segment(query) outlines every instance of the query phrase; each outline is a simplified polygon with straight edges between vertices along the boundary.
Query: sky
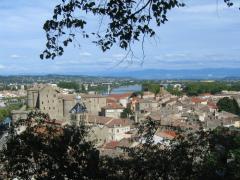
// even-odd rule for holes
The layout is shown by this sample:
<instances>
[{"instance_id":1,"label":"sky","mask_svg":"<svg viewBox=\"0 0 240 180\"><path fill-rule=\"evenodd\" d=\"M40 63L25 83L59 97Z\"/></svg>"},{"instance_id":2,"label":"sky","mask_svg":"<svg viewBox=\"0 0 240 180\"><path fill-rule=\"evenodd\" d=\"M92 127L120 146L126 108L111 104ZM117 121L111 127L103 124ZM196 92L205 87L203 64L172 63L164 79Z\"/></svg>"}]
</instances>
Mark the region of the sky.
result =
<instances>
[{"instance_id":1,"label":"sky","mask_svg":"<svg viewBox=\"0 0 240 180\"><path fill-rule=\"evenodd\" d=\"M182 0L186 3L186 7L172 10L168 15L169 22L159 28L156 28L157 36L151 39L147 38L144 45L145 53L145 58L142 64L142 52L140 44L136 43L133 49L136 58L131 61L128 57L124 62L118 64L126 54L126 52L116 47L106 53L102 52L99 47L89 41L80 39L80 47L71 46L65 49L64 55L53 60L42 60L38 57L44 49L46 41L45 37L45 33L42 27L44 23L47 19L51 18L54 6L58 4L60 0L0 0L0 75L35 74L90 74L98 75L104 72L125 71L130 71L152 69L192 69L215 68L240 68L240 9L239 11L240 3L236 1L235 7L229 8L223 3L223 0ZM91 22L89 26L90 30L96 29L99 24L99 19L92 19L92 17L84 17Z\"/></svg>"}]
</instances>

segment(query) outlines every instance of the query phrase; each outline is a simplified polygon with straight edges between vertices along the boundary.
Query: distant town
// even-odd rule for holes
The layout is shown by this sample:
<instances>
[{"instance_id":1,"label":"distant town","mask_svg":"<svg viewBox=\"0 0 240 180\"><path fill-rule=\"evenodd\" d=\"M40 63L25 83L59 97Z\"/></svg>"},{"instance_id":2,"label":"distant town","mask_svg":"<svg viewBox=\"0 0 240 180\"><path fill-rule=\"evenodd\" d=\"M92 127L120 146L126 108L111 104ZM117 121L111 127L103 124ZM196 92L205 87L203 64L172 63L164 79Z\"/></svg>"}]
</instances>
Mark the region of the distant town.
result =
<instances>
[{"instance_id":1,"label":"distant town","mask_svg":"<svg viewBox=\"0 0 240 180\"><path fill-rule=\"evenodd\" d=\"M175 137L177 133L174 129L179 128L186 132L190 131L192 132L197 131L201 127L205 130L213 129L219 126L230 127L240 127L240 83L238 80L230 81L183 81L163 80L165 81L139 80L124 78L103 78L68 76L12 76L6 78L1 77L0 90L0 107L1 135L3 138L10 124L26 118L31 111L39 111L48 114L52 120L54 119L57 126L62 126L69 124L78 126L83 121L92 130L89 136L90 140L97 140L96 144L101 153L116 156L124 152L121 148L137 146L142 143L136 136L136 124L149 120L160 122L161 127L155 132L154 139L154 143L166 143ZM1 145L5 140L1 137Z\"/></svg>"}]
</instances>

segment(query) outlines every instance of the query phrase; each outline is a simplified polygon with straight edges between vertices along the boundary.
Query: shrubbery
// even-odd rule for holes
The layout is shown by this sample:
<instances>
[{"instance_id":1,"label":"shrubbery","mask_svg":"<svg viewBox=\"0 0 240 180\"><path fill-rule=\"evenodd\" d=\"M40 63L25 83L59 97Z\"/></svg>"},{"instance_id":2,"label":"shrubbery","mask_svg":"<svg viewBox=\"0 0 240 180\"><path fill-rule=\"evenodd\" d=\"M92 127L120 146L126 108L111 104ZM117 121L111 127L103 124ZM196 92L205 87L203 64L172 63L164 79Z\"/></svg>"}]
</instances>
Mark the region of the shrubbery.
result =
<instances>
[{"instance_id":1,"label":"shrubbery","mask_svg":"<svg viewBox=\"0 0 240 180\"><path fill-rule=\"evenodd\" d=\"M48 115L36 112L31 112L26 121L19 121L9 132L9 136L6 148L0 151L0 174L2 179L11 179L15 178L24 179L30 179L34 177L36 179L185 179L193 180L202 179L240 179L239 169L240 165L240 133L239 129L232 129L220 127L212 131L206 131L200 130L194 133L179 132L176 138L170 142L170 146L164 146L154 143L153 137L160 124L155 121L149 120L139 126L139 131L138 136L145 139L145 143L140 146L132 148L126 148L122 157L100 156L99 152L95 147L93 142L87 140L88 128L81 123L79 127L71 126L60 126L54 125L54 121L50 120ZM16 131L19 126L26 125L26 130L21 133Z\"/></svg>"}]
</instances>

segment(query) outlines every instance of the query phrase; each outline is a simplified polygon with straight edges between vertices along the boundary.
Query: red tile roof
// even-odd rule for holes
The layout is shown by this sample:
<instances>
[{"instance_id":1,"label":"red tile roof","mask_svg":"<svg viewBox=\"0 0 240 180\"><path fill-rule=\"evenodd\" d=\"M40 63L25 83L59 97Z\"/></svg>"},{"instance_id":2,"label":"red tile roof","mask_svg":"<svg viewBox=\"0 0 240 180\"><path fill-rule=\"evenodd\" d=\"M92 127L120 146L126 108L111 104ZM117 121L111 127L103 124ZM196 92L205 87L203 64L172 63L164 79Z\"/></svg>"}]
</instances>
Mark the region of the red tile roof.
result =
<instances>
[{"instance_id":1,"label":"red tile roof","mask_svg":"<svg viewBox=\"0 0 240 180\"><path fill-rule=\"evenodd\" d=\"M133 94L131 93L125 93L123 94L112 94L107 97L109 97L113 98L117 100L128 98Z\"/></svg>"},{"instance_id":2,"label":"red tile roof","mask_svg":"<svg viewBox=\"0 0 240 180\"><path fill-rule=\"evenodd\" d=\"M194 103L197 103L206 102L206 100L196 97L194 97L190 100Z\"/></svg>"},{"instance_id":3,"label":"red tile roof","mask_svg":"<svg viewBox=\"0 0 240 180\"><path fill-rule=\"evenodd\" d=\"M54 119L54 120L49 121L51 120L46 120L44 121L48 124L57 125L62 125L64 122L65 121L57 120Z\"/></svg>"},{"instance_id":4,"label":"red tile roof","mask_svg":"<svg viewBox=\"0 0 240 180\"><path fill-rule=\"evenodd\" d=\"M102 108L104 109L124 109L124 107L116 103L111 103L113 104L109 104L106 106Z\"/></svg>"},{"instance_id":5,"label":"red tile roof","mask_svg":"<svg viewBox=\"0 0 240 180\"><path fill-rule=\"evenodd\" d=\"M110 141L112 142L105 143L102 147L102 148L107 149L115 149L119 143L120 142L114 141Z\"/></svg>"},{"instance_id":6,"label":"red tile roof","mask_svg":"<svg viewBox=\"0 0 240 180\"><path fill-rule=\"evenodd\" d=\"M199 96L212 96L212 94L210 93L204 93Z\"/></svg>"},{"instance_id":7,"label":"red tile roof","mask_svg":"<svg viewBox=\"0 0 240 180\"><path fill-rule=\"evenodd\" d=\"M110 128L113 128L115 126L130 126L132 124L130 120L126 119L120 119L108 117L100 116L89 115L87 119L87 122L93 124L97 124L104 125Z\"/></svg>"},{"instance_id":8,"label":"red tile roof","mask_svg":"<svg viewBox=\"0 0 240 180\"><path fill-rule=\"evenodd\" d=\"M113 118L101 116L88 115L87 120L88 123L93 123L97 124L104 125Z\"/></svg>"},{"instance_id":9,"label":"red tile roof","mask_svg":"<svg viewBox=\"0 0 240 180\"><path fill-rule=\"evenodd\" d=\"M117 102L116 99L112 98L109 98L108 96L107 100L107 104L112 104Z\"/></svg>"},{"instance_id":10,"label":"red tile roof","mask_svg":"<svg viewBox=\"0 0 240 180\"><path fill-rule=\"evenodd\" d=\"M106 98L106 96L104 96L96 94L86 94L82 93L80 94L83 99L90 98Z\"/></svg>"},{"instance_id":11,"label":"red tile roof","mask_svg":"<svg viewBox=\"0 0 240 180\"><path fill-rule=\"evenodd\" d=\"M130 121L126 119L113 119L111 120L105 124L105 125L109 127L120 126L129 126L130 125Z\"/></svg>"},{"instance_id":12,"label":"red tile roof","mask_svg":"<svg viewBox=\"0 0 240 180\"><path fill-rule=\"evenodd\" d=\"M213 102L209 102L207 103L209 108L216 109L218 109L217 105Z\"/></svg>"},{"instance_id":13,"label":"red tile roof","mask_svg":"<svg viewBox=\"0 0 240 180\"><path fill-rule=\"evenodd\" d=\"M175 131L166 130L164 131L159 132L155 135L157 135L164 138L171 139L175 138L177 135Z\"/></svg>"}]
</instances>

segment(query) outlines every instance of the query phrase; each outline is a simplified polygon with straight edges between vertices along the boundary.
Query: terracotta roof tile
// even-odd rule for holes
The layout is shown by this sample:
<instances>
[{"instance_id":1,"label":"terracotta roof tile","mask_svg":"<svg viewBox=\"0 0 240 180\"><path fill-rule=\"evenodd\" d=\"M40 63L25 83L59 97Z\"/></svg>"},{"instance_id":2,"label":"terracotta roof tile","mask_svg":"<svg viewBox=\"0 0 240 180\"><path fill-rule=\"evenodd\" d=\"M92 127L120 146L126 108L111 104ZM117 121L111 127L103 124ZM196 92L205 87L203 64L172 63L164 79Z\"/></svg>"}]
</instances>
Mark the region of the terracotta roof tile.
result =
<instances>
[{"instance_id":1,"label":"terracotta roof tile","mask_svg":"<svg viewBox=\"0 0 240 180\"><path fill-rule=\"evenodd\" d=\"M115 103L111 103L113 104L109 104L106 106L102 108L104 109L124 109L124 107L119 104Z\"/></svg>"},{"instance_id":2,"label":"terracotta roof tile","mask_svg":"<svg viewBox=\"0 0 240 180\"><path fill-rule=\"evenodd\" d=\"M102 148L107 149L115 149L119 143L116 141L110 141L112 142L105 143L102 147Z\"/></svg>"},{"instance_id":3,"label":"terracotta roof tile","mask_svg":"<svg viewBox=\"0 0 240 180\"><path fill-rule=\"evenodd\" d=\"M130 120L126 119L120 119L108 117L100 116L88 115L87 120L87 122L93 124L97 124L104 125L110 128L113 128L115 126L130 126L132 124Z\"/></svg>"},{"instance_id":4,"label":"terracotta roof tile","mask_svg":"<svg viewBox=\"0 0 240 180\"><path fill-rule=\"evenodd\" d=\"M125 93L123 94L112 94L107 97L109 97L113 98L117 100L128 98L133 94L131 93Z\"/></svg>"},{"instance_id":5,"label":"terracotta roof tile","mask_svg":"<svg viewBox=\"0 0 240 180\"><path fill-rule=\"evenodd\" d=\"M214 109L218 109L217 105L213 102L209 102L207 103L210 108Z\"/></svg>"},{"instance_id":6,"label":"terracotta roof tile","mask_svg":"<svg viewBox=\"0 0 240 180\"><path fill-rule=\"evenodd\" d=\"M196 97L194 97L190 100L194 103L197 103L206 102L206 100Z\"/></svg>"}]
</instances>

